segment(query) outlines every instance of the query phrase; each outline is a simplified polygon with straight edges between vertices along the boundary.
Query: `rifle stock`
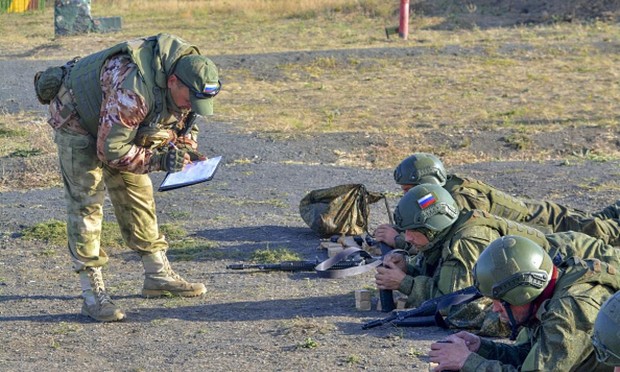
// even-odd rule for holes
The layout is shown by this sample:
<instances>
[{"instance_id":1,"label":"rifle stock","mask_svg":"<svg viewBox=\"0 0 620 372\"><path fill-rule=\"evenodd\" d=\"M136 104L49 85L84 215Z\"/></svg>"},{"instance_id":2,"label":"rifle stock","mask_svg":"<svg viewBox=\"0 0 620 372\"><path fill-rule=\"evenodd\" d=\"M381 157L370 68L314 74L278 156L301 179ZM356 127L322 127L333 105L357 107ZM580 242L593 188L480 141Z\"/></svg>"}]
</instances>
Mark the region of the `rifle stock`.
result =
<instances>
[{"instance_id":1,"label":"rifle stock","mask_svg":"<svg viewBox=\"0 0 620 372\"><path fill-rule=\"evenodd\" d=\"M482 297L482 296L475 286L470 286L452 293L440 296L423 302L419 307L408 310L398 311L394 311L388 316L384 318L371 321L362 325L362 329L370 329L387 323L391 323L395 326L420 326L437 325L436 321L433 319L432 323L429 323L431 317L435 318L435 314L441 310L451 306L470 302ZM409 318L420 318L419 322L413 321L402 322Z\"/></svg>"}]
</instances>

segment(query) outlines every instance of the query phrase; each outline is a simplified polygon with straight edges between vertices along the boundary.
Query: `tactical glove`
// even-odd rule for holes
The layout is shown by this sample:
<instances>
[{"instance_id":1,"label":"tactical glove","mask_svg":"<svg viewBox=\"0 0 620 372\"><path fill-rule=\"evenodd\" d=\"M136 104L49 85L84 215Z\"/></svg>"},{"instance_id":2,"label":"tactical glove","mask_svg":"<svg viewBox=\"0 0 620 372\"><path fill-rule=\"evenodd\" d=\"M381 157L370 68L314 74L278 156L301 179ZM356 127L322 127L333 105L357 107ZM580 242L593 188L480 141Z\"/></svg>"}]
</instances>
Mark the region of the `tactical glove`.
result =
<instances>
[{"instance_id":1,"label":"tactical glove","mask_svg":"<svg viewBox=\"0 0 620 372\"><path fill-rule=\"evenodd\" d=\"M151 161L151 165L156 169L174 173L182 170L185 164L185 155L187 152L183 150L172 148L168 148L157 152L152 156Z\"/></svg>"},{"instance_id":2,"label":"tactical glove","mask_svg":"<svg viewBox=\"0 0 620 372\"><path fill-rule=\"evenodd\" d=\"M195 150L187 148L182 148L182 150L186 152L190 157L190 159L192 162L196 161L200 161L207 160L207 157L203 154Z\"/></svg>"}]
</instances>

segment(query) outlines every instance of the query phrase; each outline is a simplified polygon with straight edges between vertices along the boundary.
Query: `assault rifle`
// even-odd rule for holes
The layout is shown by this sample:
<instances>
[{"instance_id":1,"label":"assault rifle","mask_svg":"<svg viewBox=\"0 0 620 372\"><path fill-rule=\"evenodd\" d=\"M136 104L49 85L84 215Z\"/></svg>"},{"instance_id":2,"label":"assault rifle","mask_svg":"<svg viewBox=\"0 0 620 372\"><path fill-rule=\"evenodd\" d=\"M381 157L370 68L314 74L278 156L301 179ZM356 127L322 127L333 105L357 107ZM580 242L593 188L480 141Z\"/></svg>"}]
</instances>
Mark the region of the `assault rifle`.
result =
<instances>
[{"instance_id":1,"label":"assault rifle","mask_svg":"<svg viewBox=\"0 0 620 372\"><path fill-rule=\"evenodd\" d=\"M409 326L413 327L420 326L432 326L436 325L445 326L438 323L444 319L436 316L440 310L446 309L450 306L471 302L483 296L474 285L436 298L425 301L419 307L408 310L394 311L388 316L384 318L371 321L362 325L362 329L368 329L383 325L383 324L390 323L395 326Z\"/></svg>"},{"instance_id":2,"label":"assault rifle","mask_svg":"<svg viewBox=\"0 0 620 372\"><path fill-rule=\"evenodd\" d=\"M307 271L308 272L315 271L315 267L321 262L317 258L317 260L284 261L277 263L245 264L233 264L225 266L227 269L236 270L257 269L261 271L276 271L299 272ZM334 264L329 270L338 269L344 269L364 265L365 261L362 259L352 259L350 260L344 260Z\"/></svg>"}]
</instances>

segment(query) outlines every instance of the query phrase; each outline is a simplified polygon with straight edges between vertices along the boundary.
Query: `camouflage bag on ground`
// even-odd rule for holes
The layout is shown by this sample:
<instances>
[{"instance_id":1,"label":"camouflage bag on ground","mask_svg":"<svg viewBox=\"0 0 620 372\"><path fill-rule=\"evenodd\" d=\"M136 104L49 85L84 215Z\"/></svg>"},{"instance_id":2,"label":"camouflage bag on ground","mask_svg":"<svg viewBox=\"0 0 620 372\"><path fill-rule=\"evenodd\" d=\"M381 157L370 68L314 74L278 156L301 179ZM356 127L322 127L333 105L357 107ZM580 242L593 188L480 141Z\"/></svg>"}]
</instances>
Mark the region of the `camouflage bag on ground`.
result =
<instances>
[{"instance_id":1,"label":"camouflage bag on ground","mask_svg":"<svg viewBox=\"0 0 620 372\"><path fill-rule=\"evenodd\" d=\"M386 200L386 206L389 216L389 208L384 194L375 192L368 192L363 184L347 184L324 189L311 190L301 201L299 207L301 216L308 226L322 237L328 237L335 234L354 235L359 235L367 232L370 205L382 199Z\"/></svg>"}]
</instances>

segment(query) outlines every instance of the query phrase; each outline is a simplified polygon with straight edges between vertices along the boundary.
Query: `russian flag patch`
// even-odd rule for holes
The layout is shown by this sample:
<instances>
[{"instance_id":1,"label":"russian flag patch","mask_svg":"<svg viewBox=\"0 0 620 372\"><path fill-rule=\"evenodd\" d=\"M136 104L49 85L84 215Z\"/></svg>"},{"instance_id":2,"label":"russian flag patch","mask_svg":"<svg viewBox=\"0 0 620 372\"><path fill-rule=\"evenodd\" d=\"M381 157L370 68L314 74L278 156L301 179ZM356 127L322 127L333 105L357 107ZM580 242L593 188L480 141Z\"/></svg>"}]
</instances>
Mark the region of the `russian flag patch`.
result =
<instances>
[{"instance_id":1,"label":"russian flag patch","mask_svg":"<svg viewBox=\"0 0 620 372\"><path fill-rule=\"evenodd\" d=\"M436 202L437 200L434 196L434 195L430 193L417 200L418 204L422 210L430 206Z\"/></svg>"}]
</instances>

